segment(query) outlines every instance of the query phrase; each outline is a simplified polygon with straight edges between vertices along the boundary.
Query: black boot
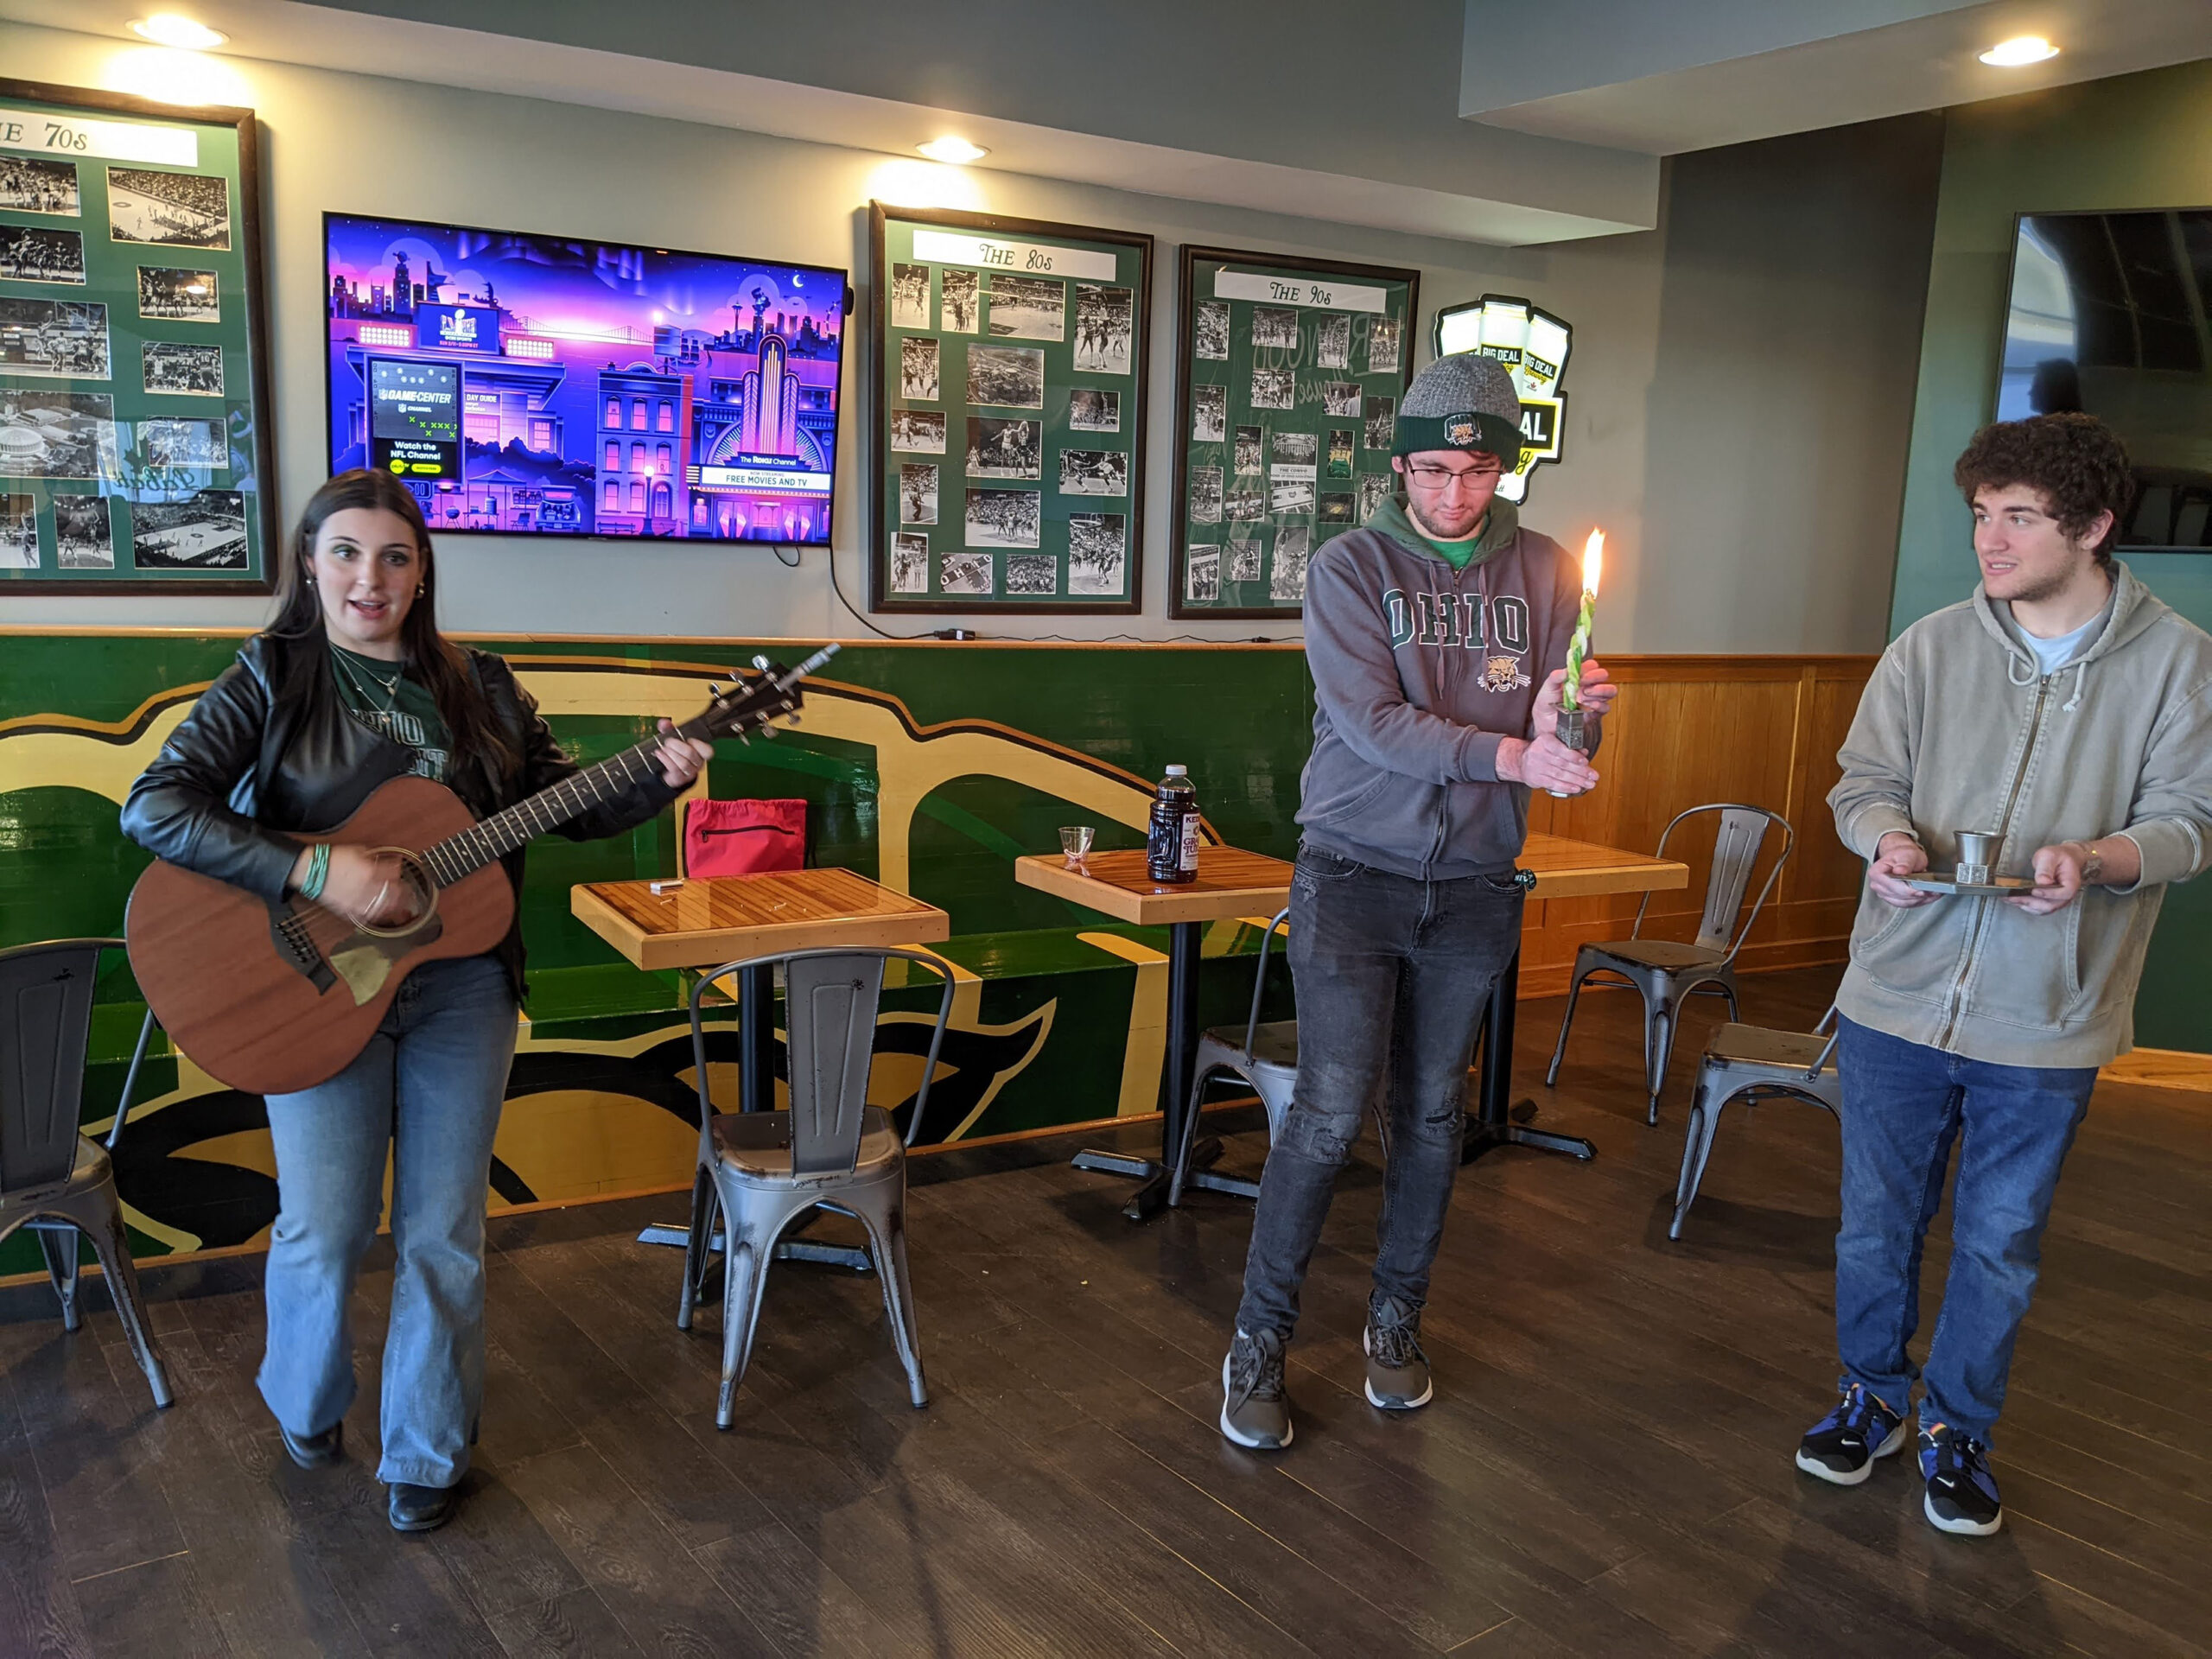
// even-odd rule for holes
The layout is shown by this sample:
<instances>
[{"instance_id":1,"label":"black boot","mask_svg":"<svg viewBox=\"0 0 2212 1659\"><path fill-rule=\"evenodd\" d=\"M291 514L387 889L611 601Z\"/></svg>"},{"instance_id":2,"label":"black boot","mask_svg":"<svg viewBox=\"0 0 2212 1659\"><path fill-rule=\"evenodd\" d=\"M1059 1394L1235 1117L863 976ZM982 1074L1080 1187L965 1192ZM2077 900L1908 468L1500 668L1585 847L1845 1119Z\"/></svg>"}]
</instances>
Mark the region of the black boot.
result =
<instances>
[{"instance_id":1,"label":"black boot","mask_svg":"<svg viewBox=\"0 0 2212 1659\"><path fill-rule=\"evenodd\" d=\"M443 1525L451 1516L458 1497L458 1487L435 1487L394 1482L389 1489L388 1516L394 1529L404 1532L427 1531Z\"/></svg>"},{"instance_id":2,"label":"black boot","mask_svg":"<svg viewBox=\"0 0 2212 1659\"><path fill-rule=\"evenodd\" d=\"M319 1433L304 1437L296 1436L280 1424L280 1436L287 1453L296 1465L304 1469L321 1468L336 1462L342 1454L342 1421Z\"/></svg>"}]
</instances>

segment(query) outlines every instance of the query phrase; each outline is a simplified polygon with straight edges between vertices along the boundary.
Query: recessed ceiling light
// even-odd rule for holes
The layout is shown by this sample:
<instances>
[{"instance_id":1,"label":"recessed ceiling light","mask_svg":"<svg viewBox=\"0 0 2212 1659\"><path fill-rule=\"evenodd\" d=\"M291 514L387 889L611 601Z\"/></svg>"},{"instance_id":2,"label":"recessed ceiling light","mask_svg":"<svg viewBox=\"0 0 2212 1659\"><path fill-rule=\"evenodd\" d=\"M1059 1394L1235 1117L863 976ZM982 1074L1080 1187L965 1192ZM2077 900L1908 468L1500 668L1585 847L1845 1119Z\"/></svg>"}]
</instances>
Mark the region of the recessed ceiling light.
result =
<instances>
[{"instance_id":1,"label":"recessed ceiling light","mask_svg":"<svg viewBox=\"0 0 2212 1659\"><path fill-rule=\"evenodd\" d=\"M980 159L989 153L988 149L955 136L945 136L918 146L918 152L932 160L954 164L966 164Z\"/></svg>"},{"instance_id":2,"label":"recessed ceiling light","mask_svg":"<svg viewBox=\"0 0 2212 1659\"><path fill-rule=\"evenodd\" d=\"M2058 54L2059 49L2041 36L2022 36L2008 40L1979 54L1979 61L1993 67L2022 67L2046 60Z\"/></svg>"},{"instance_id":3,"label":"recessed ceiling light","mask_svg":"<svg viewBox=\"0 0 2212 1659\"><path fill-rule=\"evenodd\" d=\"M146 19L132 21L129 26L133 32L146 40L169 48L191 50L210 49L226 43L230 37L189 17L173 13L161 13Z\"/></svg>"}]
</instances>

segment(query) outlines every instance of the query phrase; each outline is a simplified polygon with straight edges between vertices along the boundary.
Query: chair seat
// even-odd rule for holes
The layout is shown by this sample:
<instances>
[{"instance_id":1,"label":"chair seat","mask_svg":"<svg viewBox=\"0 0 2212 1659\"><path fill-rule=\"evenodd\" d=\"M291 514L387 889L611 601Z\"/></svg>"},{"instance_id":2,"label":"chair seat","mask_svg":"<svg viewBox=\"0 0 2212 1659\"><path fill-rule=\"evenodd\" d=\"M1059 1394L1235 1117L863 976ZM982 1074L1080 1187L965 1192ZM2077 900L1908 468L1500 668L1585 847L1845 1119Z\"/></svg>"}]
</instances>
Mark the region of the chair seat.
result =
<instances>
[{"instance_id":1,"label":"chair seat","mask_svg":"<svg viewBox=\"0 0 2212 1659\"><path fill-rule=\"evenodd\" d=\"M112 1180L112 1167L110 1154L98 1141L79 1135L73 1168L66 1179L36 1188L21 1189L0 1196L0 1225L20 1224L20 1218L36 1213L40 1205L92 1191Z\"/></svg>"},{"instance_id":2,"label":"chair seat","mask_svg":"<svg viewBox=\"0 0 2212 1659\"><path fill-rule=\"evenodd\" d=\"M1241 1061L1258 1066L1294 1072L1298 1065L1298 1027L1295 1020L1261 1024L1255 1029L1252 1050L1248 1057L1244 1052L1244 1027L1211 1027L1205 1033L1205 1040Z\"/></svg>"},{"instance_id":3,"label":"chair seat","mask_svg":"<svg viewBox=\"0 0 2212 1659\"><path fill-rule=\"evenodd\" d=\"M1706 1061L1730 1066L1753 1066L1802 1072L1811 1069L1828 1044L1824 1035L1773 1029L1745 1024L1722 1024L1709 1040L1705 1052Z\"/></svg>"},{"instance_id":4,"label":"chair seat","mask_svg":"<svg viewBox=\"0 0 2212 1659\"><path fill-rule=\"evenodd\" d=\"M1722 949L1661 939L1633 938L1583 945L1582 951L1639 967L1674 970L1717 964L1726 960L1728 953Z\"/></svg>"},{"instance_id":5,"label":"chair seat","mask_svg":"<svg viewBox=\"0 0 2212 1659\"><path fill-rule=\"evenodd\" d=\"M788 1110L747 1113L716 1113L712 1122L713 1141L721 1165L747 1180L758 1184L797 1186L823 1182L849 1182L888 1172L903 1160L904 1145L887 1112L871 1105L864 1109L857 1159L853 1173L824 1171L799 1175L792 1170L791 1115Z\"/></svg>"}]
</instances>

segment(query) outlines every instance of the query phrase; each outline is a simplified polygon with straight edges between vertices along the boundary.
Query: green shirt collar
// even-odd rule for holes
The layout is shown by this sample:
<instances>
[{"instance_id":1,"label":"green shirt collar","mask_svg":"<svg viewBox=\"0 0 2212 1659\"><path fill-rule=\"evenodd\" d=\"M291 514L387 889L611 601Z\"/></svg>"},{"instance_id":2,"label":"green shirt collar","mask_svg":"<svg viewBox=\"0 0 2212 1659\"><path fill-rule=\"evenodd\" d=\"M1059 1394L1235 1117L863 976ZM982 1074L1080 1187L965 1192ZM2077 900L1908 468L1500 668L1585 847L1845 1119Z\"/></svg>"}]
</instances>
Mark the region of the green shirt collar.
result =
<instances>
[{"instance_id":1,"label":"green shirt collar","mask_svg":"<svg viewBox=\"0 0 2212 1659\"><path fill-rule=\"evenodd\" d=\"M1421 532L1408 516L1402 499L1393 494L1380 505L1368 523L1370 528L1393 539L1416 554L1440 558L1459 570L1486 562L1513 540L1519 529L1517 506L1502 498L1493 497L1480 536L1468 542L1436 543Z\"/></svg>"}]
</instances>

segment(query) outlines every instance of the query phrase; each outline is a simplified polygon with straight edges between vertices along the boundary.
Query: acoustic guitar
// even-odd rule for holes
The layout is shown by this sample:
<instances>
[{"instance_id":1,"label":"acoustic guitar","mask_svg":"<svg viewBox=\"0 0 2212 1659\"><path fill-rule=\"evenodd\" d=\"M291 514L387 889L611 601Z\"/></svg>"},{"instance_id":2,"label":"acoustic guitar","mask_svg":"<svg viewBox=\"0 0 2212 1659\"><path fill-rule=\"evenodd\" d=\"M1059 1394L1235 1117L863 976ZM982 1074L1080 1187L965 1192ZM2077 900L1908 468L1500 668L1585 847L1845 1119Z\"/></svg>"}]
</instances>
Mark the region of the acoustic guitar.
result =
<instances>
[{"instance_id":1,"label":"acoustic guitar","mask_svg":"<svg viewBox=\"0 0 2212 1659\"><path fill-rule=\"evenodd\" d=\"M395 927L364 926L297 895L274 904L246 890L157 860L137 880L129 903L125 929L130 959L141 991L175 1045L203 1071L232 1088L251 1093L288 1093L312 1087L340 1073L368 1045L407 974L421 962L480 955L498 947L512 923L515 899L500 858L659 772L657 736L480 821L442 784L404 776L381 785L343 825L306 840L365 847L397 856L410 900L409 920ZM774 736L773 721L798 717L800 682L836 652L832 644L790 671L758 658L755 675L715 694L707 709L671 734L684 738Z\"/></svg>"}]
</instances>

